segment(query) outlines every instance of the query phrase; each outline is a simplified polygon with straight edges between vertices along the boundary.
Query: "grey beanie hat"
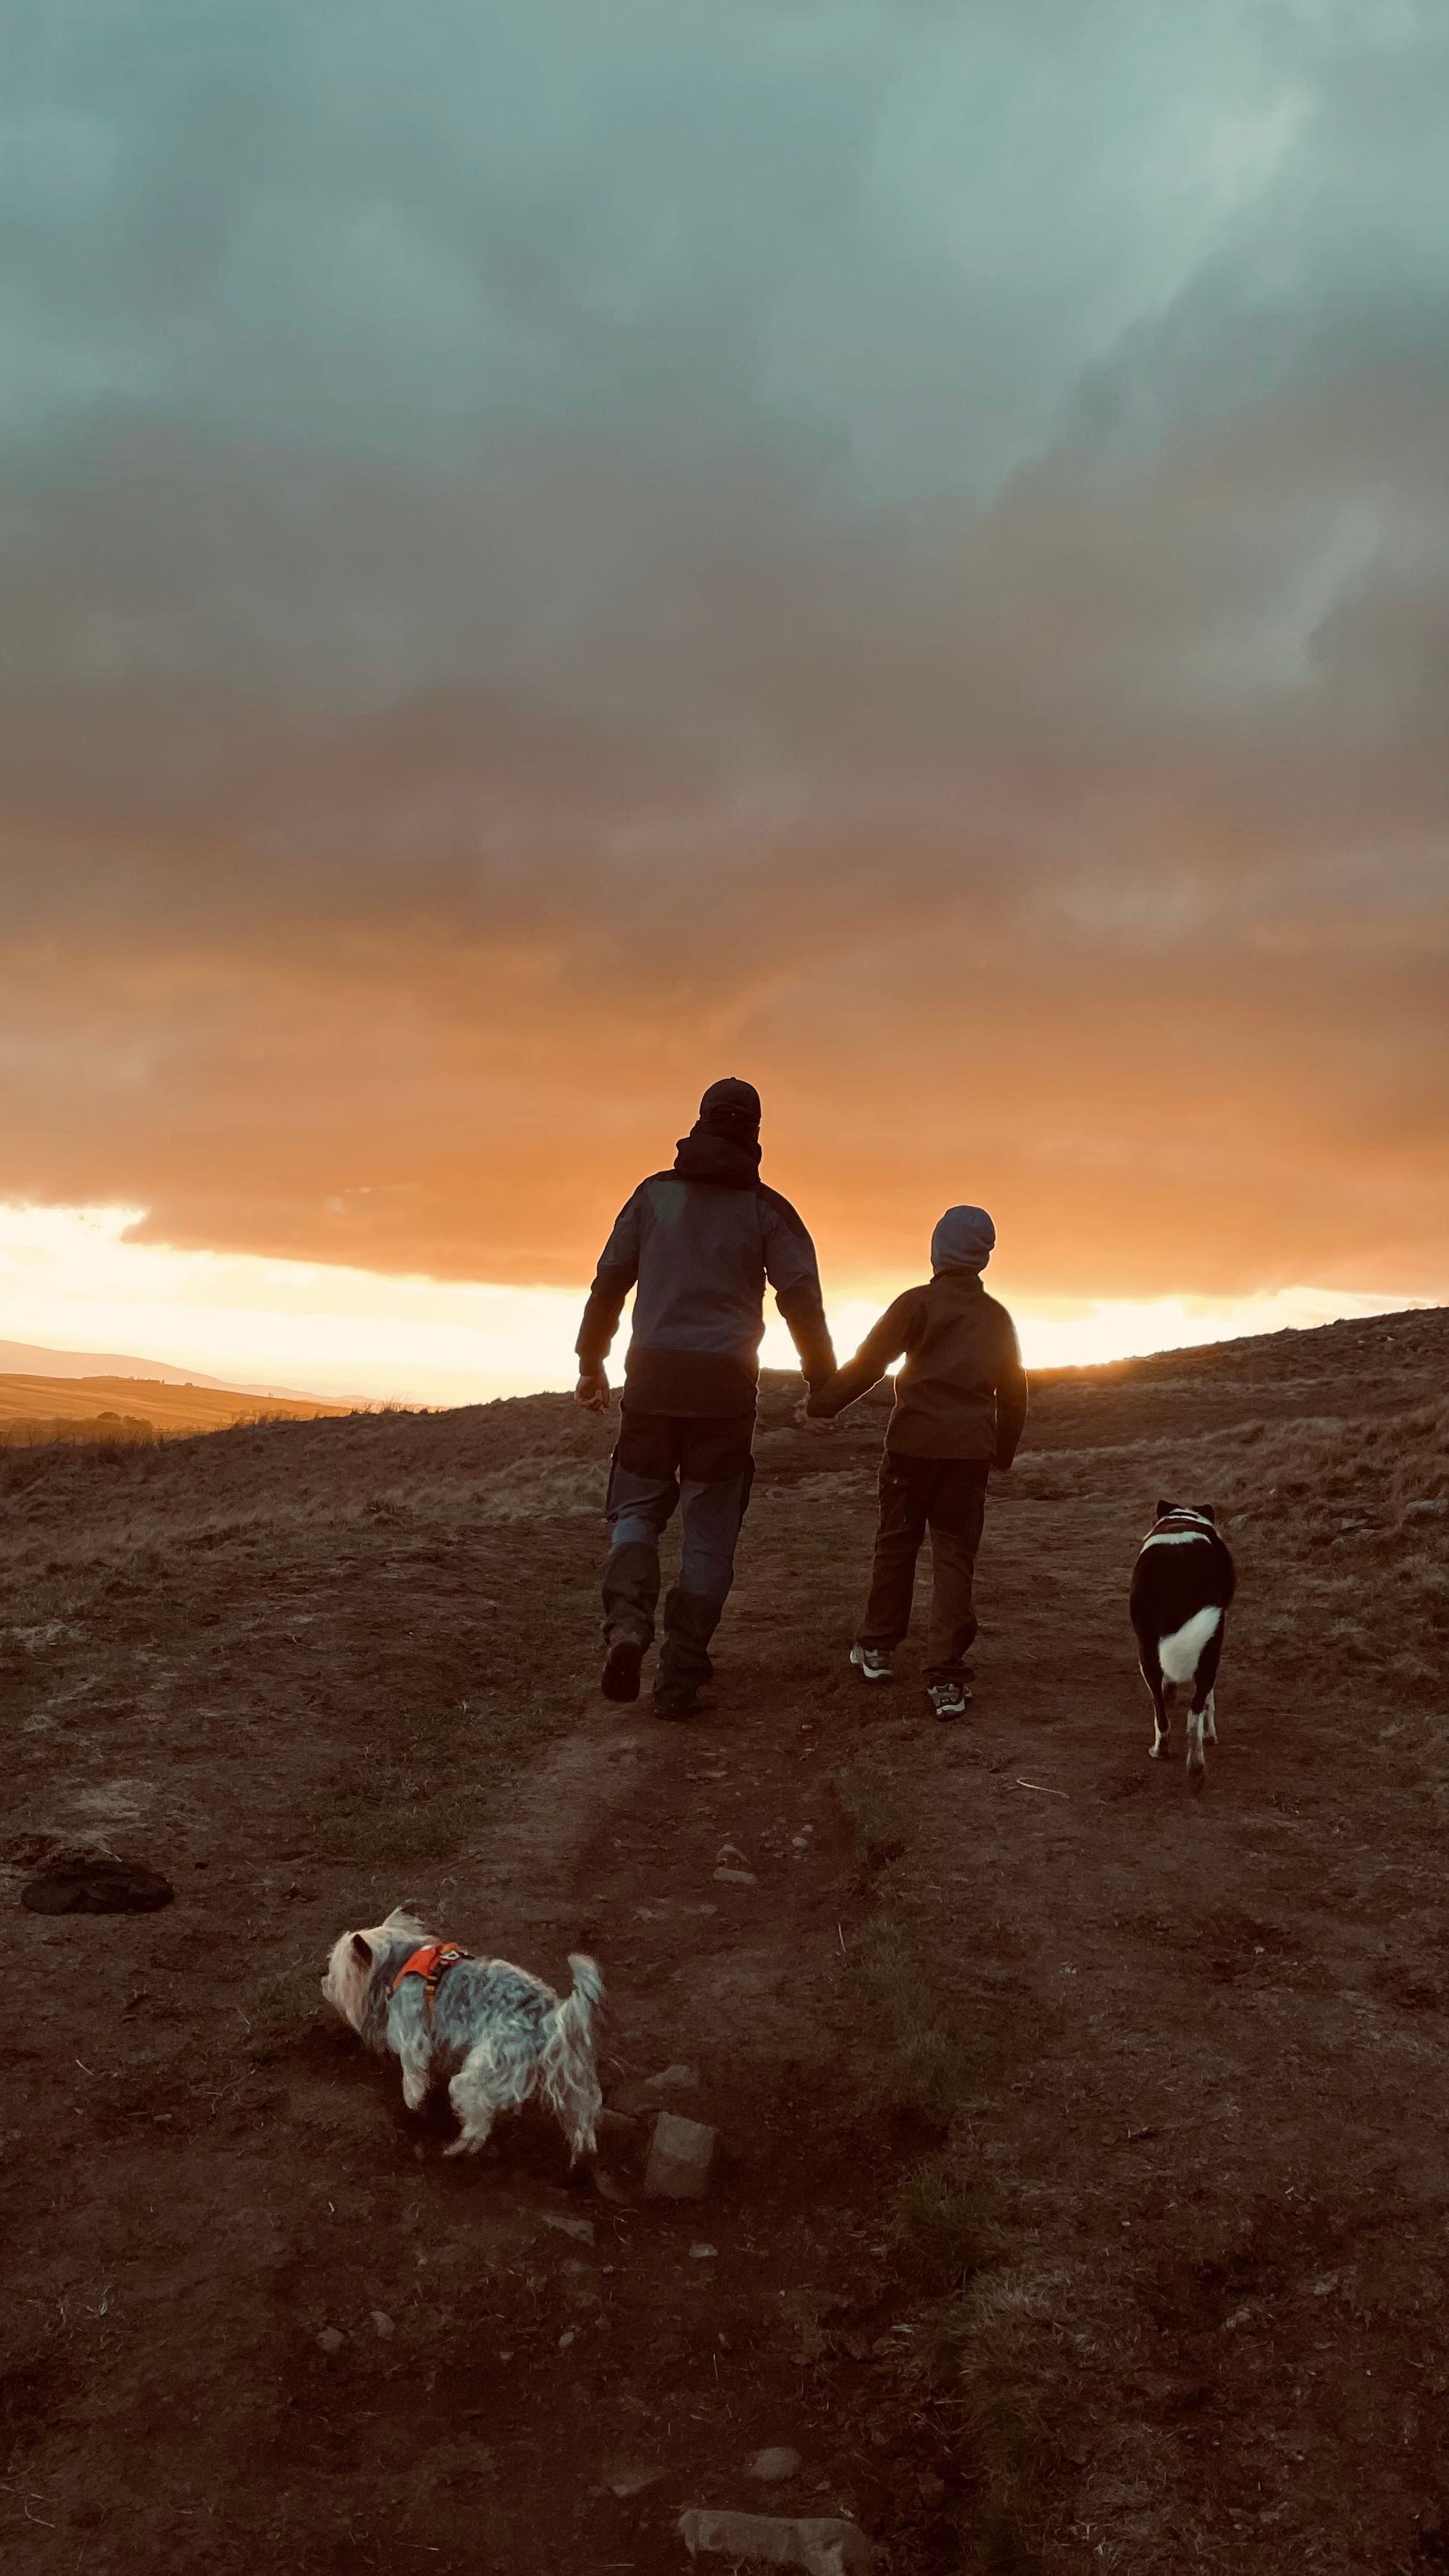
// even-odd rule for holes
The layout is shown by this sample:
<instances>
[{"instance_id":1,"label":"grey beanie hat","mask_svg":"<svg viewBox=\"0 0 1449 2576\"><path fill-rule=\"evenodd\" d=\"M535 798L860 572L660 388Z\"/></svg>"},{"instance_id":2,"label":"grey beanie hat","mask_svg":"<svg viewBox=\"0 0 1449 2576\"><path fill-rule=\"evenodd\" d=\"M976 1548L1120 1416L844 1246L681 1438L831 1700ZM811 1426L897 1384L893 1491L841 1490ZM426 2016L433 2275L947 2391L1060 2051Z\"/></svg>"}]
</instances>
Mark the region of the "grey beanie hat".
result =
<instances>
[{"instance_id":1,"label":"grey beanie hat","mask_svg":"<svg viewBox=\"0 0 1449 2576\"><path fill-rule=\"evenodd\" d=\"M931 1245L932 1273L963 1271L979 1273L987 1265L996 1239L993 1221L985 1210L973 1206L958 1206L947 1210L934 1229Z\"/></svg>"}]
</instances>

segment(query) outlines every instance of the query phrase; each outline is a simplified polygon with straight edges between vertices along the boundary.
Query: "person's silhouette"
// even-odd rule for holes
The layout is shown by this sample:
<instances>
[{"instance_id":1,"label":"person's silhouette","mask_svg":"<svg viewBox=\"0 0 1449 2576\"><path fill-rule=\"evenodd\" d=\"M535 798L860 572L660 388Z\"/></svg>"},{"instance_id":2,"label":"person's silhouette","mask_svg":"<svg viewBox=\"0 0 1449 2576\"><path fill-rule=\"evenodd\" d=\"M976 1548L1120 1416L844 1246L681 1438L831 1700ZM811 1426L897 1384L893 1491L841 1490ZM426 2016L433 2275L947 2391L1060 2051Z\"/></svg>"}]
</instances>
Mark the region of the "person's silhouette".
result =
<instances>
[{"instance_id":1,"label":"person's silhouette","mask_svg":"<svg viewBox=\"0 0 1449 2576\"><path fill-rule=\"evenodd\" d=\"M730 1588L737 1537L749 1496L764 1291L768 1281L795 1342L808 1387L821 1385L835 1368L813 1244L793 1206L759 1179L761 1103L752 1085L728 1078L705 1091L696 1125L679 1145L673 1168L642 1181L622 1210L602 1254L578 1335L578 1403L607 1412L610 1394L604 1365L628 1292L637 1290L606 1509L612 1532L603 1589L606 1654L601 1687L615 1701L638 1698L642 1657L652 1640L660 1580L659 1538L677 1506L682 1508L683 1548L679 1579L664 1602L664 1637L652 1699L657 1715L678 1719L693 1715L699 1688L712 1674L708 1648Z\"/></svg>"}]
</instances>

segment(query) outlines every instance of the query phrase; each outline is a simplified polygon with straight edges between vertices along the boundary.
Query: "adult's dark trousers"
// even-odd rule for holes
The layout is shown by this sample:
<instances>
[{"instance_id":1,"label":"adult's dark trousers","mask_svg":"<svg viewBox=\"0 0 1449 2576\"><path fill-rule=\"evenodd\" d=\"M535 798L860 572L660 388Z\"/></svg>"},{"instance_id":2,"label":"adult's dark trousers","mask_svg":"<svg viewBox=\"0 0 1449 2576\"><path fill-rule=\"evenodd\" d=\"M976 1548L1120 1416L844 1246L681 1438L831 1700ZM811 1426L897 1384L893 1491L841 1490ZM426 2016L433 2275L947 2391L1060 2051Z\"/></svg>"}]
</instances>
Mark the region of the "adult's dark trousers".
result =
<instances>
[{"instance_id":1,"label":"adult's dark trousers","mask_svg":"<svg viewBox=\"0 0 1449 2576\"><path fill-rule=\"evenodd\" d=\"M989 1468L984 1461L897 1456L886 1452L879 1478L880 1515L868 1602L857 1636L859 1645L892 1652L905 1637L910 1622L918 1554L928 1528L931 1536L932 1594L927 1646L926 1680L931 1683L966 1679L966 1655L979 1630L973 1595L975 1561L982 1533Z\"/></svg>"},{"instance_id":2,"label":"adult's dark trousers","mask_svg":"<svg viewBox=\"0 0 1449 2576\"><path fill-rule=\"evenodd\" d=\"M677 1509L682 1513L682 1550L678 1580L665 1598L657 1690L694 1690L712 1676L709 1646L733 1581L735 1549L753 1478L754 1413L721 1417L690 1417L640 1412L625 1408L611 1466L606 1508L612 1536L602 1584L606 1639L631 1638L645 1648L652 1641L660 1584L659 1539Z\"/></svg>"}]
</instances>

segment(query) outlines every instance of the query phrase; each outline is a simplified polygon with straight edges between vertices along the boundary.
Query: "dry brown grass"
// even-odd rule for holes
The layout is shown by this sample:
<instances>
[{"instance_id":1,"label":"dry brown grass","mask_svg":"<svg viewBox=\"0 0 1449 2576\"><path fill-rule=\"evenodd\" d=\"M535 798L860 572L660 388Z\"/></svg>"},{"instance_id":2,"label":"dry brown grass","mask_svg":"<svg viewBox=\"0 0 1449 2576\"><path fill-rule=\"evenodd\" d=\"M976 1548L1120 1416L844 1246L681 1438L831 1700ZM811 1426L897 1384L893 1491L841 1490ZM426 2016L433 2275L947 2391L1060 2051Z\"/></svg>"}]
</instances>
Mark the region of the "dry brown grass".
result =
<instances>
[{"instance_id":1,"label":"dry brown grass","mask_svg":"<svg viewBox=\"0 0 1449 2576\"><path fill-rule=\"evenodd\" d=\"M345 1413L348 1408L318 1399L260 1396L238 1389L192 1385L145 1377L51 1377L0 1372L0 1420L46 1438L65 1437L64 1425L108 1428L123 1420L140 1427L183 1436L262 1419L302 1420Z\"/></svg>"},{"instance_id":2,"label":"dry brown grass","mask_svg":"<svg viewBox=\"0 0 1449 2576\"><path fill-rule=\"evenodd\" d=\"M1275 1569L1271 1609L1260 1623L1260 1645L1316 1669L1327 1686L1376 1672L1413 1692L1442 1684L1449 1641L1449 1401L1369 1421L1327 1420L1272 1426L1222 1460L1221 1499L1259 1557L1270 1555Z\"/></svg>"},{"instance_id":3,"label":"dry brown grass","mask_svg":"<svg viewBox=\"0 0 1449 2576\"><path fill-rule=\"evenodd\" d=\"M1207 2564L1213 2544L1181 2490L1182 2465L1158 2423L1164 2349L1180 2321L1159 2322L1136 2266L1132 2200L1107 2211L1078 2257L1056 2201L1073 2213L1093 2187L1055 2175L1043 2194L982 2153L1009 2099L1055 2083L1074 2036L981 1956L952 1948L952 1904L941 1883L959 1845L940 1807L941 1781L891 1730L885 1745L838 1781L876 1908L855 1947L854 1970L886 2033L885 2078L896 2104L940 2126L940 2143L905 2176L894 2201L894 2240L915 2292L921 2399L957 2429L968 2499L960 2523L960 2569L980 2576L1081 2562L1134 2571L1160 2562L1169 2527L1173 2550ZM1292 1739L1306 1763L1348 1797L1380 1758L1366 1712L1420 1709L1444 1681L1449 1643L1449 1404L1442 1400L1360 1416L1323 1413L1101 1447L1029 1451L1013 1481L1011 1502L1041 1507L1044 1527L1064 1505L1118 1549L1124 1600L1137 1514L1144 1529L1158 1493L1214 1502L1239 1562L1241 1590L1229 1660L1229 1682L1313 1717ZM1323 2251L1290 2243L1292 2211L1274 2204L1269 2232L1282 2257L1277 2290L1260 2263L1208 2243L1190 2281L1225 2282L1224 2313L1235 2320L1255 2298L1308 2301ZM1100 2460L1080 2433L1084 2392L1135 2378L1150 2393L1144 2417L1128 2408ZM1407 1789L1437 1757L1433 1734L1394 1724L1396 1784ZM1123 1697L1130 1696L1130 1638L1122 1628ZM1226 1915L1214 1942L1237 1938Z\"/></svg>"},{"instance_id":4,"label":"dry brown grass","mask_svg":"<svg viewBox=\"0 0 1449 2576\"><path fill-rule=\"evenodd\" d=\"M137 1444L152 1445L162 1436L148 1417L106 1414L75 1419L19 1416L0 1419L0 1450L35 1451L58 1445L116 1449Z\"/></svg>"},{"instance_id":5,"label":"dry brown grass","mask_svg":"<svg viewBox=\"0 0 1449 2576\"><path fill-rule=\"evenodd\" d=\"M1117 1494L1129 1482L1139 1497L1144 1529L1157 1494L1213 1504L1245 1579L1239 1599L1250 1599L1254 1653L1331 1696L1376 1674L1419 1694L1443 1683L1449 1651L1449 1400L1366 1416L1313 1415L1290 1421L1254 1421L1188 1441L1151 1438L1117 1446L1027 1453L1014 1479L1016 1499L1046 1502Z\"/></svg>"}]
</instances>

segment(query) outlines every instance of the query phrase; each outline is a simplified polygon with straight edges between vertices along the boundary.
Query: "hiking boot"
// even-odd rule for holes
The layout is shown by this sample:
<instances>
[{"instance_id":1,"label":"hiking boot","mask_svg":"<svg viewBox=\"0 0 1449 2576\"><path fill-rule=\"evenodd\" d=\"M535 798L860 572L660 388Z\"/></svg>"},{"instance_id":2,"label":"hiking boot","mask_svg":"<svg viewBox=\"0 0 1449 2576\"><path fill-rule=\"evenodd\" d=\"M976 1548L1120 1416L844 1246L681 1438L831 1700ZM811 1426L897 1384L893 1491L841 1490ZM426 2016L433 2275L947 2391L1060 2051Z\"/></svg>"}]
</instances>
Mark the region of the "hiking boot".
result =
<instances>
[{"instance_id":1,"label":"hiking boot","mask_svg":"<svg viewBox=\"0 0 1449 2576\"><path fill-rule=\"evenodd\" d=\"M671 1722L686 1722L696 1715L698 1708L698 1695L695 1687L684 1685L656 1686L652 1695L653 1712L656 1717Z\"/></svg>"},{"instance_id":2,"label":"hiking boot","mask_svg":"<svg viewBox=\"0 0 1449 2576\"><path fill-rule=\"evenodd\" d=\"M628 1703L638 1700L640 1687L640 1671L644 1649L639 1640L629 1637L619 1637L610 1642L601 1678L601 1688L604 1696L614 1702Z\"/></svg>"},{"instance_id":3,"label":"hiking boot","mask_svg":"<svg viewBox=\"0 0 1449 2576\"><path fill-rule=\"evenodd\" d=\"M850 1662L867 1682L890 1682L894 1680L891 1651L854 1644L850 1651Z\"/></svg>"},{"instance_id":4,"label":"hiking boot","mask_svg":"<svg viewBox=\"0 0 1449 2576\"><path fill-rule=\"evenodd\" d=\"M972 1698L970 1687L961 1680L948 1680L928 1685L928 1694L934 1713L939 1720L950 1721L964 1716Z\"/></svg>"}]
</instances>

